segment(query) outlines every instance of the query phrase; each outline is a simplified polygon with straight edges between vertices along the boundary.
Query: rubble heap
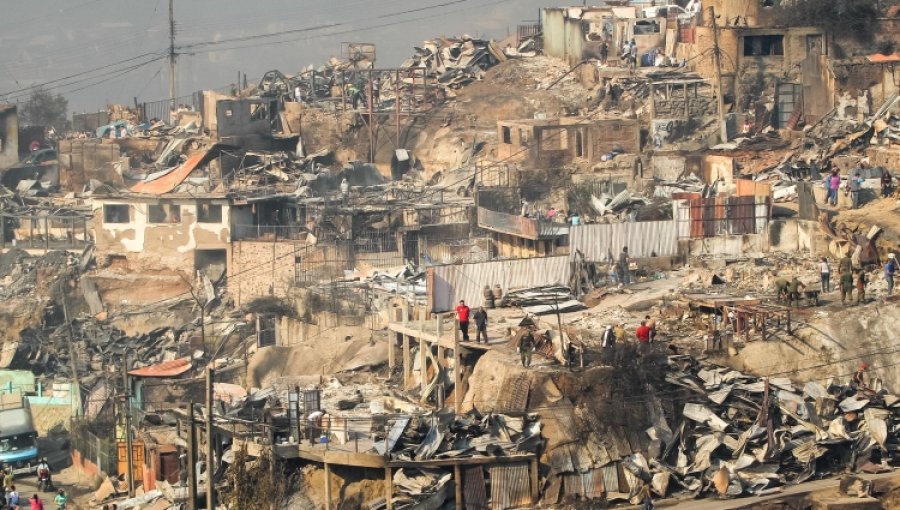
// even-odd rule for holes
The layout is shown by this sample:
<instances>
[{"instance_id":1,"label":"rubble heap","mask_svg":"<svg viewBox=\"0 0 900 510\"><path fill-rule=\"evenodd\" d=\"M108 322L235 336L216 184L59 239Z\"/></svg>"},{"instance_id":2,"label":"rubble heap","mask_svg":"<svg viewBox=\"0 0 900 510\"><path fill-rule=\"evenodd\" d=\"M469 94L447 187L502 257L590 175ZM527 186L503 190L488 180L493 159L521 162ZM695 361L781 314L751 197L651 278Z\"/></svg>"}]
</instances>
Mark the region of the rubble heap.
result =
<instances>
[{"instance_id":1,"label":"rubble heap","mask_svg":"<svg viewBox=\"0 0 900 510\"><path fill-rule=\"evenodd\" d=\"M672 371L666 375L665 381L692 394L683 408L681 423L672 433L664 423L647 431L649 435L663 446L646 458L640 454L633 455L625 465L634 481L630 495L634 496L641 485L650 484L654 492L665 497L671 484L694 496L710 494L732 497L765 494L785 485L836 474L848 469L870 473L890 470L889 464L897 462L900 442L897 432L900 421L900 398L883 390L854 385L843 385L832 379L822 384L811 380L800 389L786 377L758 378L727 368L700 362L688 356L673 356L668 359Z\"/></svg>"}]
</instances>

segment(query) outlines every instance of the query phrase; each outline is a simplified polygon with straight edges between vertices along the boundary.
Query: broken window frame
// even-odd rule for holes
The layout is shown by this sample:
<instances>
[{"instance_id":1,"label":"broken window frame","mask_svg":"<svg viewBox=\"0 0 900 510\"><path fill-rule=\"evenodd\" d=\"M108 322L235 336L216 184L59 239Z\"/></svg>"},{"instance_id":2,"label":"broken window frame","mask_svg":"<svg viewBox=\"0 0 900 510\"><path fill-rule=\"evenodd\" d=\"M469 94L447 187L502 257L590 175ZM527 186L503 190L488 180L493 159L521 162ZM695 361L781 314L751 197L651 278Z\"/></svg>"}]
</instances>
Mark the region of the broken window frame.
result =
<instances>
[{"instance_id":1,"label":"broken window frame","mask_svg":"<svg viewBox=\"0 0 900 510\"><path fill-rule=\"evenodd\" d=\"M128 204L103 204L103 224L127 224L131 222L131 206Z\"/></svg>"},{"instance_id":2,"label":"broken window frame","mask_svg":"<svg viewBox=\"0 0 900 510\"><path fill-rule=\"evenodd\" d=\"M784 34L760 34L758 35L746 35L742 36L743 52L744 57L785 57L784 44ZM756 42L759 42L758 54L754 47Z\"/></svg>"},{"instance_id":3,"label":"broken window frame","mask_svg":"<svg viewBox=\"0 0 900 510\"><path fill-rule=\"evenodd\" d=\"M213 203L202 202L196 204L197 212L197 223L217 224L221 224L224 218L222 205ZM218 211L217 213L213 211Z\"/></svg>"},{"instance_id":4,"label":"broken window frame","mask_svg":"<svg viewBox=\"0 0 900 510\"><path fill-rule=\"evenodd\" d=\"M181 209L179 204L161 203L159 204L148 204L147 211L147 221L151 224L175 224L181 222Z\"/></svg>"}]
</instances>

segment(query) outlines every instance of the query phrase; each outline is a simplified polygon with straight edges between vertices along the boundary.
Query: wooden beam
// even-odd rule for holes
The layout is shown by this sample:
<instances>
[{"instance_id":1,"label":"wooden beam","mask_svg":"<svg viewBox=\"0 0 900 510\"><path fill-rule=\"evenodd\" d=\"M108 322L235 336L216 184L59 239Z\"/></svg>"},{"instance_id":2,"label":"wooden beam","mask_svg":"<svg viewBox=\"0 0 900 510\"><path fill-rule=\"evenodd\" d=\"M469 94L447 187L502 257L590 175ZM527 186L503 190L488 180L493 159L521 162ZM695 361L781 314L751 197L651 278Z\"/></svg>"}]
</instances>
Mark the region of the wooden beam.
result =
<instances>
[{"instance_id":1,"label":"wooden beam","mask_svg":"<svg viewBox=\"0 0 900 510\"><path fill-rule=\"evenodd\" d=\"M455 495L455 510L463 510L463 498L461 469L459 465L454 465L454 473Z\"/></svg>"},{"instance_id":2,"label":"wooden beam","mask_svg":"<svg viewBox=\"0 0 900 510\"><path fill-rule=\"evenodd\" d=\"M392 496L393 492L392 471L391 467L385 467L385 487L386 509L389 510L393 510Z\"/></svg>"},{"instance_id":3,"label":"wooden beam","mask_svg":"<svg viewBox=\"0 0 900 510\"><path fill-rule=\"evenodd\" d=\"M411 373L410 336L401 333L403 340L403 373L404 389L408 389L410 383Z\"/></svg>"},{"instance_id":4,"label":"wooden beam","mask_svg":"<svg viewBox=\"0 0 900 510\"><path fill-rule=\"evenodd\" d=\"M457 414L460 414L461 410L462 394L461 374L462 370L462 358L460 352L460 344L458 336L457 336L454 343L453 355L454 361L454 409Z\"/></svg>"},{"instance_id":5,"label":"wooden beam","mask_svg":"<svg viewBox=\"0 0 900 510\"><path fill-rule=\"evenodd\" d=\"M420 389L424 389L427 384L427 360L426 349L430 349L430 347L426 341L420 338L419 343L419 348L420 372Z\"/></svg>"},{"instance_id":6,"label":"wooden beam","mask_svg":"<svg viewBox=\"0 0 900 510\"><path fill-rule=\"evenodd\" d=\"M332 510L332 491L331 476L330 465L326 462L324 463L325 479L326 505L325 506L326 510Z\"/></svg>"},{"instance_id":7,"label":"wooden beam","mask_svg":"<svg viewBox=\"0 0 900 510\"><path fill-rule=\"evenodd\" d=\"M532 503L533 507L537 505L539 496L538 489L538 461L536 457L530 461L531 495Z\"/></svg>"}]
</instances>

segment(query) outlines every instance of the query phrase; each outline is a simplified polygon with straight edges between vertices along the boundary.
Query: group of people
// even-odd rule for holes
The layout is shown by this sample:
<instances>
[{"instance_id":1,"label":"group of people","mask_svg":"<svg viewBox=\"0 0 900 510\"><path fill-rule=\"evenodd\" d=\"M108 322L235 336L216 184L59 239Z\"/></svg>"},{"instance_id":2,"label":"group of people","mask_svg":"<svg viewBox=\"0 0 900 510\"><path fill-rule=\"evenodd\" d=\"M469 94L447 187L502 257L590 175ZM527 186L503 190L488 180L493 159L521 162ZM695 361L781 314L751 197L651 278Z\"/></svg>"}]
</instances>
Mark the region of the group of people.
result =
<instances>
[{"instance_id":1,"label":"group of people","mask_svg":"<svg viewBox=\"0 0 900 510\"><path fill-rule=\"evenodd\" d=\"M476 343L480 343L483 338L485 344L488 344L487 327L488 316L484 307L480 307L473 315L471 309L466 305L464 300L460 300L459 304L456 308L457 323L461 333L463 341L470 341L469 332L470 314L475 321L476 325Z\"/></svg>"},{"instance_id":2,"label":"group of people","mask_svg":"<svg viewBox=\"0 0 900 510\"><path fill-rule=\"evenodd\" d=\"M627 340L625 327L623 323L619 323L615 325L607 325L601 337L601 347L604 354L604 358L608 360L614 348L617 343L623 343ZM655 342L657 335L657 331L656 320L647 315L636 329L634 334L638 344L642 349L646 349Z\"/></svg>"},{"instance_id":3,"label":"group of people","mask_svg":"<svg viewBox=\"0 0 900 510\"><path fill-rule=\"evenodd\" d=\"M18 510L21 506L21 497L15 485L15 477L13 469L9 466L0 466L2 469L2 480L4 491L4 495L0 503L0 510ZM59 489L54 499L57 510L65 510L68 502L68 497L63 489ZM39 494L35 493L26 501L32 510L44 510L44 504ZM49 480L51 469L49 464L46 458L42 458L37 465L36 471L39 473L43 470L47 475Z\"/></svg>"},{"instance_id":4,"label":"group of people","mask_svg":"<svg viewBox=\"0 0 900 510\"><path fill-rule=\"evenodd\" d=\"M851 208L855 209L859 207L862 188L865 181L862 175L866 165L862 163L857 167L850 171L849 176L844 186L845 194L851 199ZM837 205L838 197L842 180L838 170L834 170L825 177L823 184L826 191L826 203L833 206ZM882 197L890 197L893 193L893 176L888 170L883 170L880 180L881 193Z\"/></svg>"},{"instance_id":5,"label":"group of people","mask_svg":"<svg viewBox=\"0 0 900 510\"><path fill-rule=\"evenodd\" d=\"M856 304L865 302L866 294L866 287L869 281L864 268L854 268L852 258L846 254L838 263L839 275L839 282L842 305L853 301L854 286L857 292ZM898 262L894 253L889 253L883 268L883 275L887 288L887 295L892 295L895 277L898 267ZM821 292L831 292L831 269L827 258L823 257L820 264Z\"/></svg>"},{"instance_id":6,"label":"group of people","mask_svg":"<svg viewBox=\"0 0 900 510\"><path fill-rule=\"evenodd\" d=\"M530 203L526 200L522 200L521 205L521 216L529 218L540 219L546 219L550 221L558 221L563 218L565 223L574 226L582 225L582 219L580 215L577 211L573 211L567 212L563 210L558 210L551 206L545 212L540 207L535 208L534 204Z\"/></svg>"}]
</instances>

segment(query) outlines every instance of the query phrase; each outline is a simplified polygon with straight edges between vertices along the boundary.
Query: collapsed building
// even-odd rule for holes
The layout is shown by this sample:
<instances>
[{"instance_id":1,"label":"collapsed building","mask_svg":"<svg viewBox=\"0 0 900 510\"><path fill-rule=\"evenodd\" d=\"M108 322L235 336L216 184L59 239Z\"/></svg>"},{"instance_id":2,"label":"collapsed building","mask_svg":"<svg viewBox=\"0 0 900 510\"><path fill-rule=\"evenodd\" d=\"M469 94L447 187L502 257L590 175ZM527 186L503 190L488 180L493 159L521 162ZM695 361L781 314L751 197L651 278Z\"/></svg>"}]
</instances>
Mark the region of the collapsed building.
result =
<instances>
[{"instance_id":1,"label":"collapsed building","mask_svg":"<svg viewBox=\"0 0 900 510\"><path fill-rule=\"evenodd\" d=\"M831 303L792 310L771 293L775 278L801 274L810 288L818 257L845 258L870 271L900 246L896 226L882 221L877 179L895 169L900 113L891 55L880 55L822 27L781 25L781 5L725 1L648 10L620 5L542 9L540 25L523 27L505 41L442 37L423 43L399 68L379 69L372 44L346 44L339 59L292 74L270 71L258 84L191 96L192 108L118 107L75 123L87 136L59 141L59 194L31 181L2 196L0 243L11 249L0 262L9 315L24 302L32 312L8 325L2 366L32 370L44 386L71 395L74 464L105 479L95 500L168 506L212 490L222 499L238 498L229 477L246 456L275 461L295 504L307 507L434 508L452 500L457 507L500 508L607 501L637 503L646 491L656 498L765 496L787 485L851 470L873 474L897 463L895 378L885 364L874 366L881 385L853 386L851 364L885 347L814 336L842 320ZM637 324L647 312L659 322L660 341L649 348L627 341L607 351L599 340L605 325ZM845 180L864 171L864 202L880 209L849 211L849 196L823 207L822 175L834 170ZM467 341L451 315L460 301L489 310L488 343ZM529 327L535 328L534 367L519 366L519 342ZM842 370L827 379L803 358L837 360ZM619 50L634 38L639 65L631 72ZM769 370L758 360L782 357L789 366ZM871 292L888 308L893 300L875 283ZM131 499L127 473L145 494ZM627 269L617 263L624 246L629 248ZM721 79L710 57L722 56ZM641 283L625 286L622 270Z\"/></svg>"}]
</instances>

